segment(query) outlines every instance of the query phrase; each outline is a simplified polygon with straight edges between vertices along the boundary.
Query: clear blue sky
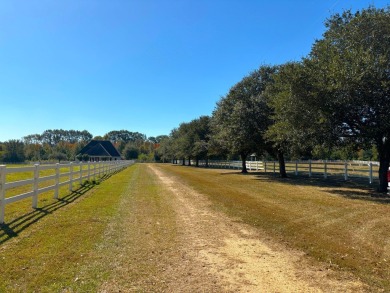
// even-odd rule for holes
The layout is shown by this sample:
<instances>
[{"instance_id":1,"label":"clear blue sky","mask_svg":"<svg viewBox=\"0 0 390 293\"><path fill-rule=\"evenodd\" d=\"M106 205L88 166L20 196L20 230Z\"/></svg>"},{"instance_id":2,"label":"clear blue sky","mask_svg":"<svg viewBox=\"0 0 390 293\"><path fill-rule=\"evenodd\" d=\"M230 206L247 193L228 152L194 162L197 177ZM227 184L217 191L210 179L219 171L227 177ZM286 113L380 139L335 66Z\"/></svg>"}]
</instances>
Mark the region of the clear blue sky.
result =
<instances>
[{"instance_id":1,"label":"clear blue sky","mask_svg":"<svg viewBox=\"0 0 390 293\"><path fill-rule=\"evenodd\" d=\"M28 134L42 133L45 129L87 130L95 136L122 129L141 132L150 137L168 133L182 122L188 122L202 115L211 115L216 103L236 83L251 71L265 64L275 65L300 59L308 54L315 39L321 38L324 28L323 22L329 16L344 9L362 9L373 3L376 7L385 7L390 1L330 0L265 1L259 0L90 0L36 1L0 0L0 141L19 139Z\"/></svg>"}]
</instances>

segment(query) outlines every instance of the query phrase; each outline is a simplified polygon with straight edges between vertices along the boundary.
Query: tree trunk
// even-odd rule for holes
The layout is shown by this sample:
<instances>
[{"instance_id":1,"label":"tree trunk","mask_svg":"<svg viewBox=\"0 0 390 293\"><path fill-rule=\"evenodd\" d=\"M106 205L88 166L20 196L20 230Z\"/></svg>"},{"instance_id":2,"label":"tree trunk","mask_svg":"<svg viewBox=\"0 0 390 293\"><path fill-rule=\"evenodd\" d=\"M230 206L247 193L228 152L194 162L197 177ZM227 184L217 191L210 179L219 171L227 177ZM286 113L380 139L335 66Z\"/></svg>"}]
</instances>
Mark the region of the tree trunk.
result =
<instances>
[{"instance_id":1,"label":"tree trunk","mask_svg":"<svg viewBox=\"0 0 390 293\"><path fill-rule=\"evenodd\" d=\"M188 161L188 166L191 166L191 158L189 156Z\"/></svg>"},{"instance_id":2,"label":"tree trunk","mask_svg":"<svg viewBox=\"0 0 390 293\"><path fill-rule=\"evenodd\" d=\"M209 166L209 160L207 156L206 161L206 168L210 167Z\"/></svg>"},{"instance_id":3,"label":"tree trunk","mask_svg":"<svg viewBox=\"0 0 390 293\"><path fill-rule=\"evenodd\" d=\"M196 158L196 167L199 167L199 158Z\"/></svg>"},{"instance_id":4,"label":"tree trunk","mask_svg":"<svg viewBox=\"0 0 390 293\"><path fill-rule=\"evenodd\" d=\"M287 175L285 165L284 155L282 151L278 151L277 156L279 164L279 173L281 178L287 178Z\"/></svg>"},{"instance_id":5,"label":"tree trunk","mask_svg":"<svg viewBox=\"0 0 390 293\"><path fill-rule=\"evenodd\" d=\"M382 193L387 193L388 184L387 179L387 173L389 168L390 158L390 151L385 148L387 147L384 146L380 148L378 146L379 158L380 162L379 171L379 182L378 191Z\"/></svg>"},{"instance_id":6,"label":"tree trunk","mask_svg":"<svg viewBox=\"0 0 390 293\"><path fill-rule=\"evenodd\" d=\"M246 166L246 159L247 155L245 154L241 154L240 157L241 155L242 165L242 169L241 173L248 173Z\"/></svg>"},{"instance_id":7,"label":"tree trunk","mask_svg":"<svg viewBox=\"0 0 390 293\"><path fill-rule=\"evenodd\" d=\"M183 158L182 161L182 166L185 166L185 158Z\"/></svg>"}]
</instances>

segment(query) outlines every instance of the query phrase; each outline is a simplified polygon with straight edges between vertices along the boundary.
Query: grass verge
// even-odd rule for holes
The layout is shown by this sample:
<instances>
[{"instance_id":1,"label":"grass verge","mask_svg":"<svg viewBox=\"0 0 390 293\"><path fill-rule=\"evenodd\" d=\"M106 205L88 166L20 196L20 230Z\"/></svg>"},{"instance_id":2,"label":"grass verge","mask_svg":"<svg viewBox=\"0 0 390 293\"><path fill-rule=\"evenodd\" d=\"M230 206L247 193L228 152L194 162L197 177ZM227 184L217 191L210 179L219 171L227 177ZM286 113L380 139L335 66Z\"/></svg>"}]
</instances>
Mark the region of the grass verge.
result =
<instances>
[{"instance_id":1,"label":"grass verge","mask_svg":"<svg viewBox=\"0 0 390 293\"><path fill-rule=\"evenodd\" d=\"M81 275L83 267L95 257L94 251L98 243L103 241L104 232L112 217L117 211L121 196L126 185L127 176L131 176L135 167L131 167L109 178L91 190L80 190L58 200L46 204L41 201L40 208L1 227L3 241L0 247L0 292L94 292L100 283L109 273L98 268L90 270L85 278ZM16 225L17 233L12 229Z\"/></svg>"},{"instance_id":2,"label":"grass verge","mask_svg":"<svg viewBox=\"0 0 390 293\"><path fill-rule=\"evenodd\" d=\"M0 292L127 292L131 291L144 292L156 292L168 287L166 280L172 279L170 267L174 267L177 260L176 217L169 202L170 194L162 188L156 176L144 165L136 164L109 178L97 186L58 209L52 211L52 204L41 207L46 216L35 220L13 237L0 244Z\"/></svg>"}]
</instances>

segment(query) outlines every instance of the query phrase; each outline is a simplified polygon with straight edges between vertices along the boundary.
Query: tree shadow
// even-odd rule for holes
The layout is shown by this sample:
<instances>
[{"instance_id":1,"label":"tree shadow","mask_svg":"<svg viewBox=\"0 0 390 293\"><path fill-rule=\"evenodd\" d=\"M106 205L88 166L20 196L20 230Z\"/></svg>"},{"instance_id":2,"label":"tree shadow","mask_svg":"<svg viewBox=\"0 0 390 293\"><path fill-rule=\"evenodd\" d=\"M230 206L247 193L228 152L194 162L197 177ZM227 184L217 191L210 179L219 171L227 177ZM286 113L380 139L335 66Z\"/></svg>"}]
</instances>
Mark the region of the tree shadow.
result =
<instances>
[{"instance_id":1,"label":"tree shadow","mask_svg":"<svg viewBox=\"0 0 390 293\"><path fill-rule=\"evenodd\" d=\"M84 184L75 190L53 202L38 208L33 209L33 211L16 218L7 223L0 224L0 245L13 238L18 236L20 232L21 232L48 215L72 203L91 189L93 188L94 184Z\"/></svg>"},{"instance_id":2,"label":"tree shadow","mask_svg":"<svg viewBox=\"0 0 390 293\"><path fill-rule=\"evenodd\" d=\"M326 192L339 196L355 200L364 200L384 204L390 204L390 196L387 194L380 193L376 191L376 187L379 183L377 179L370 185L367 178L357 177L350 177L346 180L341 176L330 175L325 179L321 174L316 174L311 177L303 175L288 174L288 178L282 178L278 176L278 174L259 172L251 172L250 174L255 176L255 180L267 182L277 182L283 184L297 186L313 186L326 189Z\"/></svg>"},{"instance_id":3,"label":"tree shadow","mask_svg":"<svg viewBox=\"0 0 390 293\"><path fill-rule=\"evenodd\" d=\"M389 195L387 195L381 194L377 192L369 193L365 192L361 192L354 190L349 190L331 189L333 190L328 190L328 192L336 195L351 199L362 200L364 200L377 203L386 204L390 204L390 199Z\"/></svg>"}]
</instances>

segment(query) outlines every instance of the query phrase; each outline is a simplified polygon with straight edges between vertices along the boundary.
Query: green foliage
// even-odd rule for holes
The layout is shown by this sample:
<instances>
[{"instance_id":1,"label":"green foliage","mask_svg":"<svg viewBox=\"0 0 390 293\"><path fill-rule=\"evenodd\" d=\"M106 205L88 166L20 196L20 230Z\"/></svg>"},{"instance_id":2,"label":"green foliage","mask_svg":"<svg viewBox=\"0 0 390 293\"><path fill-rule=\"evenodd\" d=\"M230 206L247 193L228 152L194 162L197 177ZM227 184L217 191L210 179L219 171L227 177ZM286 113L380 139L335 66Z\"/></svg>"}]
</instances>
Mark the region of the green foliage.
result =
<instances>
[{"instance_id":1,"label":"green foliage","mask_svg":"<svg viewBox=\"0 0 390 293\"><path fill-rule=\"evenodd\" d=\"M86 161L84 162L89 161L90 158L88 154L83 154L81 157L82 161Z\"/></svg>"},{"instance_id":2,"label":"green foliage","mask_svg":"<svg viewBox=\"0 0 390 293\"><path fill-rule=\"evenodd\" d=\"M377 9L371 7L354 13L348 10L341 14L336 14L329 18L326 23L327 29L322 40L316 42L309 57L303 62L312 75L311 88L308 92L312 94L310 105L320 113L319 117L329 124L334 132L343 142L366 148L375 143L380 161L380 182L379 191L387 192L387 182L386 175L390 160L390 78L389 74L390 62L390 9Z\"/></svg>"},{"instance_id":3,"label":"green foliage","mask_svg":"<svg viewBox=\"0 0 390 293\"><path fill-rule=\"evenodd\" d=\"M242 159L245 160L247 156L253 152L263 151L266 147L264 134L272 122L271 117L272 110L268 105L264 95L265 88L273 82L272 77L276 70L276 67L263 66L242 79L241 81L231 88L227 96L222 98L217 104L212 120L213 134L220 145L224 146L229 149L231 153L239 153ZM242 172L246 172L245 167Z\"/></svg>"},{"instance_id":4,"label":"green foliage","mask_svg":"<svg viewBox=\"0 0 390 293\"><path fill-rule=\"evenodd\" d=\"M54 146L62 142L67 142L72 144L84 141L88 141L92 139L92 134L85 130L81 131L73 130L53 129L55 130L48 129L50 130L46 130L41 134L34 134L23 137L24 142L27 144L48 144Z\"/></svg>"},{"instance_id":5,"label":"green foliage","mask_svg":"<svg viewBox=\"0 0 390 293\"><path fill-rule=\"evenodd\" d=\"M106 140L109 140L114 143L121 142L127 143L130 142L141 141L145 141L147 136L138 132L131 132L127 130L120 130L118 131L111 131L106 134L102 137Z\"/></svg>"},{"instance_id":6,"label":"green foliage","mask_svg":"<svg viewBox=\"0 0 390 293\"><path fill-rule=\"evenodd\" d=\"M66 160L67 160L67 155L63 153L55 151L55 152L52 153L49 157L49 159L54 159L59 161L57 162L60 162Z\"/></svg>"},{"instance_id":7,"label":"green foliage","mask_svg":"<svg viewBox=\"0 0 390 293\"><path fill-rule=\"evenodd\" d=\"M9 140L3 143L4 150L3 155L1 159L1 161L6 162L13 162L11 163L20 162L24 162L25 158L24 153L24 144L22 141L18 140Z\"/></svg>"},{"instance_id":8,"label":"green foliage","mask_svg":"<svg viewBox=\"0 0 390 293\"><path fill-rule=\"evenodd\" d=\"M287 63L279 67L277 72L274 76L274 83L269 85L266 90L265 96L270 107L274 110L273 115L274 123L267 129L266 136L267 140L273 143L275 147L279 148L288 153L294 157L299 157L311 150L318 143L322 144L321 135L332 133L324 129L327 126L319 120L318 112L309 103L311 100L308 90L310 89L310 74L306 69L302 63Z\"/></svg>"},{"instance_id":9,"label":"green foliage","mask_svg":"<svg viewBox=\"0 0 390 293\"><path fill-rule=\"evenodd\" d=\"M140 154L138 157L138 161L141 162L152 162L154 161L154 157L152 153L148 154Z\"/></svg>"},{"instance_id":10,"label":"green foliage","mask_svg":"<svg viewBox=\"0 0 390 293\"><path fill-rule=\"evenodd\" d=\"M126 160L138 159L139 152L137 148L131 144L127 144L123 152L123 154Z\"/></svg>"}]
</instances>

